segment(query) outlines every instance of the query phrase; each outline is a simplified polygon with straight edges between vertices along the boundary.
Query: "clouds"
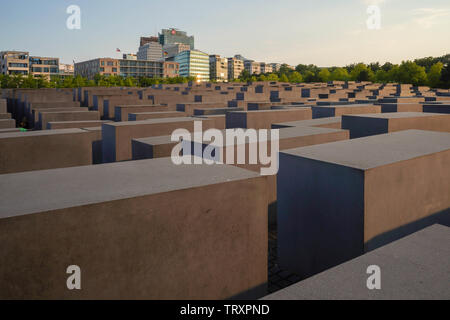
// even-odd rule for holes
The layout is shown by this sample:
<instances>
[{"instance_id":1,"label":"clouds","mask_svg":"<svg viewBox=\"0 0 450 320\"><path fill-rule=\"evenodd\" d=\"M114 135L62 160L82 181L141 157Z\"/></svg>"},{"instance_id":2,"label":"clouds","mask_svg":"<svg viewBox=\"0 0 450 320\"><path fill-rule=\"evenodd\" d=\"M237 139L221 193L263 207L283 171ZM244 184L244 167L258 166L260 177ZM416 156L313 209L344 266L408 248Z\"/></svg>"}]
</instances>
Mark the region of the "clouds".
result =
<instances>
[{"instance_id":1,"label":"clouds","mask_svg":"<svg viewBox=\"0 0 450 320\"><path fill-rule=\"evenodd\" d=\"M441 18L450 16L450 9L446 8L420 8L412 10L412 14L416 17L412 20L421 27L427 29L439 24L443 19Z\"/></svg>"}]
</instances>

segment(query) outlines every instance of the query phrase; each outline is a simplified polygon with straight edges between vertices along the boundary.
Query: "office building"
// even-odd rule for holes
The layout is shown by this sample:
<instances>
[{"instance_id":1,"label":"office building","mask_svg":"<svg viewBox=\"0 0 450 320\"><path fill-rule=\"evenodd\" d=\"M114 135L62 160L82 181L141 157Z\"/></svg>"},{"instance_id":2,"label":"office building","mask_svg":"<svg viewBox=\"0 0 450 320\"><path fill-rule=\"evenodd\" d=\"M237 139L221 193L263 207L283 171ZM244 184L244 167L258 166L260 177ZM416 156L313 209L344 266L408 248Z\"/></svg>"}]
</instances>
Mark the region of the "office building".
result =
<instances>
[{"instance_id":1,"label":"office building","mask_svg":"<svg viewBox=\"0 0 450 320\"><path fill-rule=\"evenodd\" d=\"M238 79L244 69L244 61L236 58L228 58L228 79L231 80Z\"/></svg>"},{"instance_id":2,"label":"office building","mask_svg":"<svg viewBox=\"0 0 450 320\"><path fill-rule=\"evenodd\" d=\"M42 57L30 56L29 60L29 64L30 72L33 76L39 76L44 77L49 80L51 76L59 76L59 58L47 57Z\"/></svg>"},{"instance_id":3,"label":"office building","mask_svg":"<svg viewBox=\"0 0 450 320\"><path fill-rule=\"evenodd\" d=\"M120 75L123 77L130 77L137 78L141 77L154 78L162 78L164 73L164 62L160 61L138 60L123 60L123 59L119 61L120 69Z\"/></svg>"},{"instance_id":4,"label":"office building","mask_svg":"<svg viewBox=\"0 0 450 320\"><path fill-rule=\"evenodd\" d=\"M159 40L160 44L164 46L170 44L174 44L178 43L185 44L190 46L190 50L194 50L195 46L194 45L194 37L192 36L188 36L186 32L175 29L163 29L159 35Z\"/></svg>"},{"instance_id":5,"label":"office building","mask_svg":"<svg viewBox=\"0 0 450 320\"><path fill-rule=\"evenodd\" d=\"M245 61L249 61L251 60L244 57L240 54L238 54L234 56L234 58L245 62Z\"/></svg>"},{"instance_id":6,"label":"office building","mask_svg":"<svg viewBox=\"0 0 450 320\"><path fill-rule=\"evenodd\" d=\"M170 44L166 45L163 47L163 51L164 57L166 61L174 61L175 56L184 51L186 51L190 50L190 45L185 44L181 43L177 43L175 44Z\"/></svg>"},{"instance_id":7,"label":"office building","mask_svg":"<svg viewBox=\"0 0 450 320\"><path fill-rule=\"evenodd\" d=\"M244 61L244 66L246 71L247 70L250 74L251 75L257 75L261 74L261 63L252 61L253 60L246 60L248 61Z\"/></svg>"},{"instance_id":8,"label":"office building","mask_svg":"<svg viewBox=\"0 0 450 320\"><path fill-rule=\"evenodd\" d=\"M281 64L279 63L270 63L270 65L272 68L272 72L278 72L280 70L281 66Z\"/></svg>"},{"instance_id":9,"label":"office building","mask_svg":"<svg viewBox=\"0 0 450 320\"><path fill-rule=\"evenodd\" d=\"M126 60L138 60L137 56L138 55L134 54L128 53L130 54L123 54L123 59Z\"/></svg>"},{"instance_id":10,"label":"office building","mask_svg":"<svg viewBox=\"0 0 450 320\"><path fill-rule=\"evenodd\" d=\"M159 38L154 36L149 36L151 37L141 37L140 40L140 47L143 46L148 43L153 42L159 42Z\"/></svg>"},{"instance_id":11,"label":"office building","mask_svg":"<svg viewBox=\"0 0 450 320\"><path fill-rule=\"evenodd\" d=\"M22 51L5 51L0 53L0 74L7 75L15 74L28 75L29 73L29 53Z\"/></svg>"},{"instance_id":12,"label":"office building","mask_svg":"<svg viewBox=\"0 0 450 320\"><path fill-rule=\"evenodd\" d=\"M164 65L164 69L163 74L164 78L169 78L178 77L180 76L179 71L179 63L174 62L170 61L165 61L163 65Z\"/></svg>"},{"instance_id":13,"label":"office building","mask_svg":"<svg viewBox=\"0 0 450 320\"><path fill-rule=\"evenodd\" d=\"M158 61L164 60L163 59L163 49L162 45L158 42L152 41L150 41L139 48L139 50L137 53L137 60Z\"/></svg>"},{"instance_id":14,"label":"office building","mask_svg":"<svg viewBox=\"0 0 450 320\"><path fill-rule=\"evenodd\" d=\"M94 79L97 74L106 76L113 75L120 75L119 64L119 60L110 58L98 58L95 59L78 63L75 63L75 76L79 75L86 78L90 80Z\"/></svg>"},{"instance_id":15,"label":"office building","mask_svg":"<svg viewBox=\"0 0 450 320\"><path fill-rule=\"evenodd\" d=\"M87 78L91 80L98 74L106 76L115 75L125 77L131 77L135 78L144 77L152 78L173 77L179 76L179 64L174 62L170 62L127 59L100 58L74 64L75 65L75 76L79 75Z\"/></svg>"},{"instance_id":16,"label":"office building","mask_svg":"<svg viewBox=\"0 0 450 320\"><path fill-rule=\"evenodd\" d=\"M210 79L215 81L224 82L228 81L228 60L225 58L220 57L220 55L210 55L209 57L210 69Z\"/></svg>"},{"instance_id":17,"label":"office building","mask_svg":"<svg viewBox=\"0 0 450 320\"><path fill-rule=\"evenodd\" d=\"M262 74L271 73L273 72L273 69L271 65L263 62L261 63L260 64L260 71Z\"/></svg>"},{"instance_id":18,"label":"office building","mask_svg":"<svg viewBox=\"0 0 450 320\"><path fill-rule=\"evenodd\" d=\"M68 64L64 64L60 63L59 66L59 76L65 78L63 77L74 76L74 65Z\"/></svg>"},{"instance_id":19,"label":"office building","mask_svg":"<svg viewBox=\"0 0 450 320\"><path fill-rule=\"evenodd\" d=\"M178 54L175 58L175 62L179 63L180 69L180 76L185 77L195 77L199 81L210 81L210 74L209 55L203 52L196 50L190 50L188 51L184 51Z\"/></svg>"}]
</instances>

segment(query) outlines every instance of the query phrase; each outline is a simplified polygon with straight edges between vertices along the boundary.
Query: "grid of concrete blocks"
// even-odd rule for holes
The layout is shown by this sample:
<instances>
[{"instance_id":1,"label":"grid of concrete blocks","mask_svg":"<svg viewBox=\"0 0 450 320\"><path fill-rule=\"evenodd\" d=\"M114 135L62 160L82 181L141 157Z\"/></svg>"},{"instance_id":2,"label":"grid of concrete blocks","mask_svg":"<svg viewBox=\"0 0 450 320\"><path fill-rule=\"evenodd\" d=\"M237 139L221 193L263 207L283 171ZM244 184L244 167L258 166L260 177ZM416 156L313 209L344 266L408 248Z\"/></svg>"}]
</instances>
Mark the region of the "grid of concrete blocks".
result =
<instances>
[{"instance_id":1,"label":"grid of concrete blocks","mask_svg":"<svg viewBox=\"0 0 450 320\"><path fill-rule=\"evenodd\" d=\"M449 280L450 146L450 91L408 85L343 82L296 84L259 82L255 83L192 83L141 88L2 89L0 106L0 299L240 299L379 298L450 298ZM178 128L193 132L195 121L202 123L202 129L279 129L279 171L275 176L260 175L261 165L174 165L170 157L176 142L171 141L171 133ZM368 264L380 265L385 281L381 293L368 291L365 272ZM67 266L80 266L82 290L69 290L66 285ZM215 145L217 153L225 146Z\"/></svg>"}]
</instances>

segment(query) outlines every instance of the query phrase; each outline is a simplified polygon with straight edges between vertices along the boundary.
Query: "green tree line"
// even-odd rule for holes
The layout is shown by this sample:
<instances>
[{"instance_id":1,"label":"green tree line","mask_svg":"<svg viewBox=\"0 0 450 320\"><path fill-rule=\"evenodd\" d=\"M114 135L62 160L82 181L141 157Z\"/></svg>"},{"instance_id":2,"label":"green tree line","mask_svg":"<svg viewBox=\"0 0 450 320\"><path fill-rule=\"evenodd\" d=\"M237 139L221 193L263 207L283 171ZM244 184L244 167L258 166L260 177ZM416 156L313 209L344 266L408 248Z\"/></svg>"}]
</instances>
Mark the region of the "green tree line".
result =
<instances>
[{"instance_id":1,"label":"green tree line","mask_svg":"<svg viewBox=\"0 0 450 320\"><path fill-rule=\"evenodd\" d=\"M382 65L379 62L367 64L361 63L353 64L343 67L339 67L321 68L317 66L300 64L293 70L286 65L282 65L279 71L272 73L255 75L250 75L248 71L244 70L237 81L245 82L248 81L276 81L296 83L306 82L351 81L370 81L378 83L400 83L411 84L415 86L429 86L435 88L450 88L450 54L436 58L431 57L419 59L412 61L404 61L399 65L388 62Z\"/></svg>"},{"instance_id":2,"label":"green tree line","mask_svg":"<svg viewBox=\"0 0 450 320\"><path fill-rule=\"evenodd\" d=\"M108 76L104 76L97 74L93 81L80 76L75 77L71 76L59 77L61 76L53 76L49 79L39 76L35 77L32 75L25 76L21 75L0 75L0 88L63 88L88 87L93 87L97 86L106 87L147 87L159 84L173 84L186 83L190 81L195 81L194 77L155 78L139 77L141 78L123 77L114 75Z\"/></svg>"}]
</instances>

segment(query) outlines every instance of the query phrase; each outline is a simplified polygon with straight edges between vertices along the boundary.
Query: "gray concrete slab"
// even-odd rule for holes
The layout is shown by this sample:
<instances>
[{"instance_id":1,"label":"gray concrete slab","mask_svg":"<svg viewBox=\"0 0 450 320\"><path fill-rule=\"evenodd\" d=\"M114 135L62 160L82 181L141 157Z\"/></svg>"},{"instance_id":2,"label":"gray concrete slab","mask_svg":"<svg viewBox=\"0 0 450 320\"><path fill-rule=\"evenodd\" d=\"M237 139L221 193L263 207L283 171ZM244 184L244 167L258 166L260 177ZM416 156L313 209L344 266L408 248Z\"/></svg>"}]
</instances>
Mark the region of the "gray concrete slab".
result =
<instances>
[{"instance_id":1,"label":"gray concrete slab","mask_svg":"<svg viewBox=\"0 0 450 320\"><path fill-rule=\"evenodd\" d=\"M449 300L450 296L450 246L450 228L440 225L434 225L425 229L324 272L266 297L262 300L394 300L428 300L432 299ZM367 285L367 280L370 275L366 272L368 267L373 265L379 266L381 271L381 290L368 290Z\"/></svg>"},{"instance_id":2,"label":"gray concrete slab","mask_svg":"<svg viewBox=\"0 0 450 320\"><path fill-rule=\"evenodd\" d=\"M449 194L450 168L446 164L450 159L450 133L413 130L399 132L288 150L280 152L280 168L277 179L278 207L278 238L280 264L303 277L308 277L407 235L433 223L450 223L450 199Z\"/></svg>"}]
</instances>

